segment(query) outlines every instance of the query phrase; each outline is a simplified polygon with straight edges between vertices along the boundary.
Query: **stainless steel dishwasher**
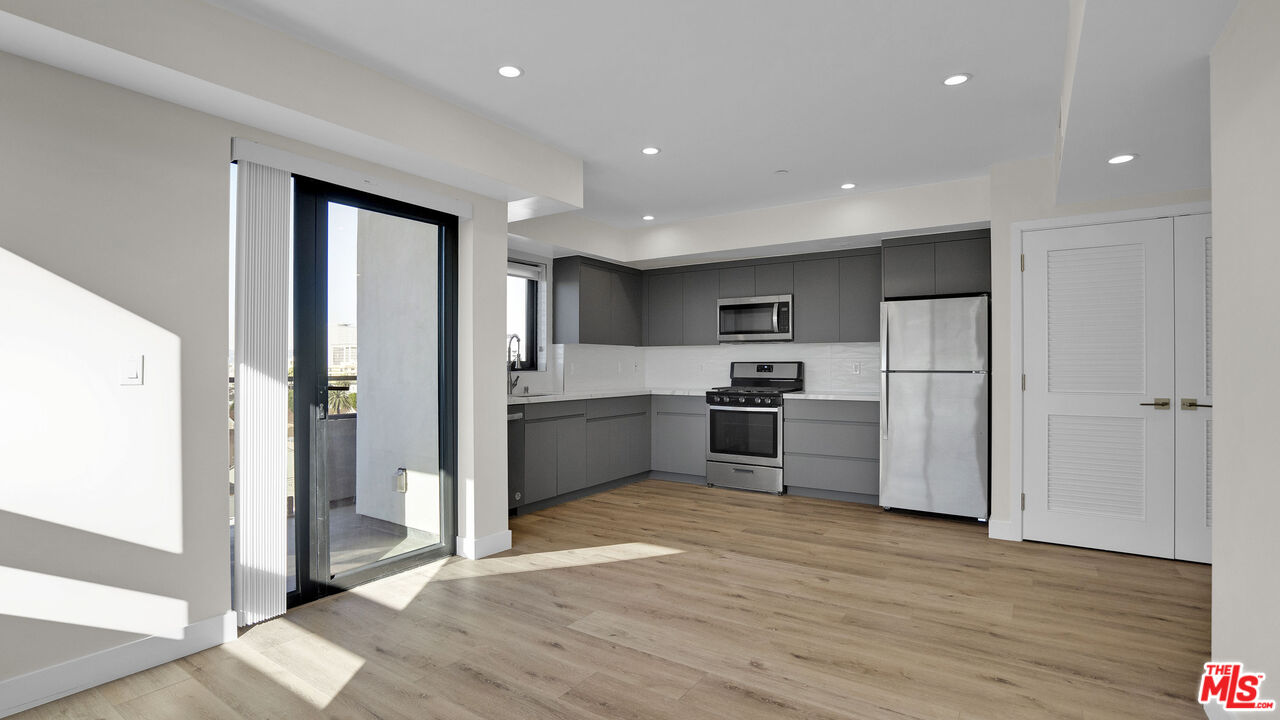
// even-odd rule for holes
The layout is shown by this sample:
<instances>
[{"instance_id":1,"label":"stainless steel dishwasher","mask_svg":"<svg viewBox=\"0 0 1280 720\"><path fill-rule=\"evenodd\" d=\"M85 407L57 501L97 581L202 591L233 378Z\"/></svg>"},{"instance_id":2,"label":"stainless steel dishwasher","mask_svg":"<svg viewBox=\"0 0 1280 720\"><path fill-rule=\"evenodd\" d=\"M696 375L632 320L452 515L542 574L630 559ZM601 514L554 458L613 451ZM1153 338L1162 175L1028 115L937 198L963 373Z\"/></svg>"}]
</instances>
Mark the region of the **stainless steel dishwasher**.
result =
<instances>
[{"instance_id":1,"label":"stainless steel dishwasher","mask_svg":"<svg viewBox=\"0 0 1280 720\"><path fill-rule=\"evenodd\" d=\"M507 425L508 465L508 502L509 510L513 510L523 504L524 490L524 454L525 447L524 434L524 405L519 405L508 406Z\"/></svg>"}]
</instances>

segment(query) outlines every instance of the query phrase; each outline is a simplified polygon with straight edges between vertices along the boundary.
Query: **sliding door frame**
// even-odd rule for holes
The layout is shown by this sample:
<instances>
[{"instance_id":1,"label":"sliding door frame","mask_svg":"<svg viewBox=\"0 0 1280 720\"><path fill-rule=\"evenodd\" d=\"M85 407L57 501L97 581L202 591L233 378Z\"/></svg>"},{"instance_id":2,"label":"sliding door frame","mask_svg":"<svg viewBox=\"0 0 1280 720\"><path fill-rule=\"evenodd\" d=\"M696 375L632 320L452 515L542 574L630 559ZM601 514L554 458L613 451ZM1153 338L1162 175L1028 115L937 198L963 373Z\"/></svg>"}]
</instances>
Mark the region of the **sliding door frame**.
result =
<instances>
[{"instance_id":1,"label":"sliding door frame","mask_svg":"<svg viewBox=\"0 0 1280 720\"><path fill-rule=\"evenodd\" d=\"M287 595L290 607L456 553L458 400L457 391L458 283L458 220L457 216L294 174L294 354L296 591ZM325 360L327 351L328 205L332 202L433 225L438 228L438 364L439 432L438 443L441 478L441 528L440 543L331 576L328 534L328 487L323 465L324 449L320 423L327 418L328 365Z\"/></svg>"}]
</instances>

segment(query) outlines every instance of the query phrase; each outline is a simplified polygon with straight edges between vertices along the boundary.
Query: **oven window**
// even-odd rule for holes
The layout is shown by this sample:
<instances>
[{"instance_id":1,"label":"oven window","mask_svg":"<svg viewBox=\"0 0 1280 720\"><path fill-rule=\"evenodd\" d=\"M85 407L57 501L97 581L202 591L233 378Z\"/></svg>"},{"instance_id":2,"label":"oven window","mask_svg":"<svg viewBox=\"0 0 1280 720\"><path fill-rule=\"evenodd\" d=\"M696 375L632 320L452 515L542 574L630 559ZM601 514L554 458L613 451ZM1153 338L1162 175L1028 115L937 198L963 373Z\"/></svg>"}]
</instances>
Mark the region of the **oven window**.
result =
<instances>
[{"instance_id":1,"label":"oven window","mask_svg":"<svg viewBox=\"0 0 1280 720\"><path fill-rule=\"evenodd\" d=\"M753 304L727 306L720 308L720 334L765 334L774 332L773 315L776 303L770 302Z\"/></svg>"},{"instance_id":2,"label":"oven window","mask_svg":"<svg viewBox=\"0 0 1280 720\"><path fill-rule=\"evenodd\" d=\"M747 412L712 408L709 415L710 421L710 431L709 435L710 451L715 454L735 455L768 458L776 458L778 454L778 423L781 417L777 412Z\"/></svg>"}]
</instances>

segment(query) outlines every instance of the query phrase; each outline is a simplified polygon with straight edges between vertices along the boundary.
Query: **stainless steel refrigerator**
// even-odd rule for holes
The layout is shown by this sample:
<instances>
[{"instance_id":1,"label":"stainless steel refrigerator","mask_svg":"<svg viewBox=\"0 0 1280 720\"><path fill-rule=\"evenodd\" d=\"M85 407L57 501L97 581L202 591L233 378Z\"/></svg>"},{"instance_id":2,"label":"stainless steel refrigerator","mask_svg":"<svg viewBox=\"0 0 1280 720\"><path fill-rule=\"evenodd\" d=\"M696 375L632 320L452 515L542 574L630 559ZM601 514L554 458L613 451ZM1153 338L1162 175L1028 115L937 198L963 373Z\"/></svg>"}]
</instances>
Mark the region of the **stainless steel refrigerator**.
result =
<instances>
[{"instance_id":1,"label":"stainless steel refrigerator","mask_svg":"<svg viewBox=\"0 0 1280 720\"><path fill-rule=\"evenodd\" d=\"M887 508L899 508L986 519L989 512L989 301L986 296L927 300L890 301L881 303L881 333L880 504Z\"/></svg>"}]
</instances>

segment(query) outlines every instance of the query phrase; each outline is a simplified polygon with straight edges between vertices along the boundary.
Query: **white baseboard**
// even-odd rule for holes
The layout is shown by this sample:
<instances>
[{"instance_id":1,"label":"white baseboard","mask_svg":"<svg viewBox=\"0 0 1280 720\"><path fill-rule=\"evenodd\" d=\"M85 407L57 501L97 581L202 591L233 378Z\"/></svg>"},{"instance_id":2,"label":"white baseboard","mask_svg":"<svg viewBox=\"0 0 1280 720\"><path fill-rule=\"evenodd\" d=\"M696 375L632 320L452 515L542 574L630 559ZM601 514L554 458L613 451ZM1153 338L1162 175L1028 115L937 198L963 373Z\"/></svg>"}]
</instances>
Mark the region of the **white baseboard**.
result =
<instances>
[{"instance_id":1,"label":"white baseboard","mask_svg":"<svg viewBox=\"0 0 1280 720\"><path fill-rule=\"evenodd\" d=\"M470 559L477 559L508 550L512 548L512 535L510 529L478 538L466 538L458 535L456 542L457 553L463 557Z\"/></svg>"},{"instance_id":2,"label":"white baseboard","mask_svg":"<svg viewBox=\"0 0 1280 720\"><path fill-rule=\"evenodd\" d=\"M1010 520L989 520L988 525L989 537L993 539L1012 541L1021 541L1023 538L1021 533L1021 529L1017 524Z\"/></svg>"},{"instance_id":3,"label":"white baseboard","mask_svg":"<svg viewBox=\"0 0 1280 720\"><path fill-rule=\"evenodd\" d=\"M49 702L236 639L237 633L235 612L229 612L186 626L182 640L151 636L0 682L0 718Z\"/></svg>"}]
</instances>

